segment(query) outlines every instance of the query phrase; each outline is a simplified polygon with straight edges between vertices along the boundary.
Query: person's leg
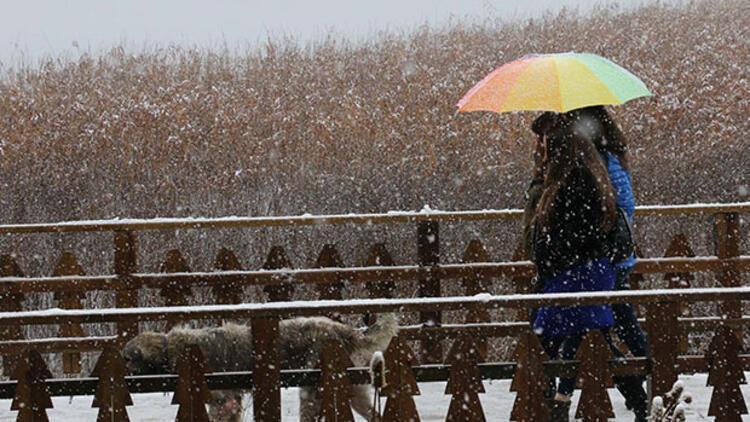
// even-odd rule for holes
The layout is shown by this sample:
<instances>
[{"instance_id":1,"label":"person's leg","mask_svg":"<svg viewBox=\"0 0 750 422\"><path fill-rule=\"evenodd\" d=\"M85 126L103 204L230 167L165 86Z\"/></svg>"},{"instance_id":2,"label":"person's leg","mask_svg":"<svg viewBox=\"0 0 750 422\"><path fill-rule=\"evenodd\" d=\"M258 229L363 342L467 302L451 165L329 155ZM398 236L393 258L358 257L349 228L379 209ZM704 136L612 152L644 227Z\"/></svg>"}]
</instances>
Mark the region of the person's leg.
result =
<instances>
[{"instance_id":1,"label":"person's leg","mask_svg":"<svg viewBox=\"0 0 750 422\"><path fill-rule=\"evenodd\" d=\"M633 305L626 303L620 304L612 304L612 309L615 321L614 330L617 335L626 345L632 354L637 357L646 357L649 353L646 335L638 322ZM617 278L615 286L615 290L630 290L630 285L629 280L632 268L621 268L617 270Z\"/></svg>"},{"instance_id":2,"label":"person's leg","mask_svg":"<svg viewBox=\"0 0 750 422\"><path fill-rule=\"evenodd\" d=\"M573 360L585 334L585 332L575 334L568 337L562 342L560 355L562 360ZM558 395L562 399L566 397L569 401L575 388L576 377L567 377L565 378L561 378L558 387Z\"/></svg>"},{"instance_id":3,"label":"person's leg","mask_svg":"<svg viewBox=\"0 0 750 422\"><path fill-rule=\"evenodd\" d=\"M559 354L559 350L564 338L558 337L554 338L541 336L538 337L543 348L548 356L550 360L554 360L558 358ZM549 400L550 400L554 397L557 391L557 383L555 377L550 377L549 386L544 396Z\"/></svg>"},{"instance_id":4,"label":"person's leg","mask_svg":"<svg viewBox=\"0 0 750 422\"><path fill-rule=\"evenodd\" d=\"M613 381L618 390L625 399L626 407L634 412L637 422L646 422L648 415L648 397L643 385L644 377L640 376L614 376ZM625 357L620 350L616 347L608 330L602 330L602 333L607 343L615 358Z\"/></svg>"}]
</instances>

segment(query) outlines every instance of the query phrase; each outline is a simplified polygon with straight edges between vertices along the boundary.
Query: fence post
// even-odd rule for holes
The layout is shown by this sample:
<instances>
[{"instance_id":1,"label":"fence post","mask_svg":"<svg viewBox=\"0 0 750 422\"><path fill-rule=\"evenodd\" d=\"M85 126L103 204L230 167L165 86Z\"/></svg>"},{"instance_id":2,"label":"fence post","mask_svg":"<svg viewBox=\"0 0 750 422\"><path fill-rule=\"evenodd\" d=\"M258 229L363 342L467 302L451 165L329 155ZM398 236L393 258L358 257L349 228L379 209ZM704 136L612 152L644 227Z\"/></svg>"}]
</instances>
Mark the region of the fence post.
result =
<instances>
[{"instance_id":1,"label":"fence post","mask_svg":"<svg viewBox=\"0 0 750 422\"><path fill-rule=\"evenodd\" d=\"M612 376L609 367L610 349L600 331L590 331L584 338L582 343L575 356L580 362L577 377L578 383L582 389L575 417L587 421L605 421L615 417L607 390L608 385L612 383Z\"/></svg>"},{"instance_id":2,"label":"fence post","mask_svg":"<svg viewBox=\"0 0 750 422\"><path fill-rule=\"evenodd\" d=\"M714 386L707 416L714 416L716 422L727 422L742 421L741 415L748 413L740 386L745 380L741 362L738 355L741 349L741 343L728 327L720 327L714 336L707 352L706 357L709 368L709 377L706 385Z\"/></svg>"},{"instance_id":3,"label":"fence post","mask_svg":"<svg viewBox=\"0 0 750 422\"><path fill-rule=\"evenodd\" d=\"M543 361L548 358L542 347L537 336L530 329L520 335L516 352L516 368L509 391L516 391L516 397L514 401L510 417L510 421L525 422L545 421L549 419L549 412L545 400L545 393L549 390L550 384L543 367Z\"/></svg>"},{"instance_id":4,"label":"fence post","mask_svg":"<svg viewBox=\"0 0 750 422\"><path fill-rule=\"evenodd\" d=\"M695 257L695 254L690 246L688 237L681 233L675 236L670 242L664 254L664 257ZM673 289L690 288L695 278L694 274L690 273L668 273L664 275L664 280L667 281L669 289ZM680 353L687 353L688 347L688 333L680 331L678 335L679 339L678 341ZM679 312L681 316L688 316L690 312L689 304L685 303L681 303L679 307Z\"/></svg>"},{"instance_id":5,"label":"fence post","mask_svg":"<svg viewBox=\"0 0 750 422\"><path fill-rule=\"evenodd\" d=\"M336 268L344 267L343 261L334 244L325 244L322 249L316 261L315 268ZM317 284L316 287L320 300L343 300L342 292L344 287L344 279L340 277L337 281L329 284ZM335 312L328 315L331 318L341 322L341 315Z\"/></svg>"},{"instance_id":6,"label":"fence post","mask_svg":"<svg viewBox=\"0 0 750 422\"><path fill-rule=\"evenodd\" d=\"M489 256L479 238L471 240L464 253L463 263L490 262ZM461 280L466 295L471 296L488 292L490 285L490 280L486 277L480 275L476 275ZM468 311L465 320L466 323L486 323L491 320L489 310L485 308L479 308ZM487 358L488 343L486 338L477 338L476 343L479 350L481 360L485 361Z\"/></svg>"},{"instance_id":7,"label":"fence post","mask_svg":"<svg viewBox=\"0 0 750 422\"><path fill-rule=\"evenodd\" d=\"M90 376L98 378L95 394L92 405L93 408L99 408L97 422L118 421L129 421L126 406L131 406L133 402L127 387L125 377L127 373L126 363L115 346L111 345L105 347L100 355Z\"/></svg>"},{"instance_id":8,"label":"fence post","mask_svg":"<svg viewBox=\"0 0 750 422\"><path fill-rule=\"evenodd\" d=\"M321 376L319 388L320 408L318 415L318 421L354 422L354 418L352 413L351 402L353 395L352 385L347 373L347 369L354 366L349 357L348 353L339 341L331 339L327 341L321 352L320 361Z\"/></svg>"},{"instance_id":9,"label":"fence post","mask_svg":"<svg viewBox=\"0 0 750 422\"><path fill-rule=\"evenodd\" d=\"M283 248L279 246L273 246L270 251L262 268L266 270L291 269L292 265ZM294 290L294 285L286 281L282 281L277 284L268 285L263 288L264 292L268 295L269 301L273 302L286 301L290 301Z\"/></svg>"},{"instance_id":10,"label":"fence post","mask_svg":"<svg viewBox=\"0 0 750 422\"><path fill-rule=\"evenodd\" d=\"M132 274L136 272L137 264L137 260L136 237L134 231L124 230L118 230L114 232L114 271L118 278L118 282L116 288L116 306L119 308L128 308L137 307L138 303L138 289L133 286ZM117 322L118 338L118 342L123 344L133 337L138 334L138 323L134 321Z\"/></svg>"},{"instance_id":11,"label":"fence post","mask_svg":"<svg viewBox=\"0 0 750 422\"><path fill-rule=\"evenodd\" d=\"M253 318L251 324L253 347L252 365L253 387L253 410L254 420L258 422L281 422L281 414L280 372L279 345L279 318L270 317L270 318Z\"/></svg>"},{"instance_id":12,"label":"fence post","mask_svg":"<svg viewBox=\"0 0 750 422\"><path fill-rule=\"evenodd\" d=\"M19 411L16 420L24 422L45 421L49 420L45 410L53 407L49 390L45 381L53 376L38 351L32 350L23 352L14 371L13 379L17 380L14 397L11 406L11 410Z\"/></svg>"},{"instance_id":13,"label":"fence post","mask_svg":"<svg viewBox=\"0 0 750 422\"><path fill-rule=\"evenodd\" d=\"M371 249L368 256L365 260L364 266L370 267L377 266L394 266L395 262L383 243L376 243ZM395 293L396 287L395 282L389 279L382 280L366 283L366 289L370 298L393 298ZM364 323L369 326L375 323L377 319L376 314L368 314L364 315Z\"/></svg>"},{"instance_id":14,"label":"fence post","mask_svg":"<svg viewBox=\"0 0 750 422\"><path fill-rule=\"evenodd\" d=\"M53 276L81 276L85 274L82 268L73 254L69 252L63 252L53 272ZM73 290L54 293L60 308L67 309L82 309L82 301L85 297L85 292ZM62 354L63 372L66 374L80 373L81 369L79 352L66 352ZM59 327L59 332L61 337L85 337L81 324L63 323Z\"/></svg>"},{"instance_id":15,"label":"fence post","mask_svg":"<svg viewBox=\"0 0 750 422\"><path fill-rule=\"evenodd\" d=\"M24 298L24 293L19 293L7 292L0 295L0 311L5 312L21 311ZM11 255L2 255L0 258L0 277L23 277L24 275L16 261ZM23 334L20 326L4 325L0 327L0 340L14 340L21 339ZM8 354L2 356L3 371L3 375L10 376L15 366L18 356Z\"/></svg>"},{"instance_id":16,"label":"fence post","mask_svg":"<svg viewBox=\"0 0 750 422\"><path fill-rule=\"evenodd\" d=\"M446 361L451 367L445 393L452 395L446 420L448 422L458 422L471 421L482 422L486 420L478 394L485 392L480 372L478 366L480 355L476 342L472 337L459 337L454 342L449 352Z\"/></svg>"},{"instance_id":17,"label":"fence post","mask_svg":"<svg viewBox=\"0 0 750 422\"><path fill-rule=\"evenodd\" d=\"M162 288L160 293L165 301L165 305L169 307L176 306L183 306L188 304L188 299L191 295L191 285L177 281L173 281ZM159 271L165 273L182 273L192 271L179 250L174 249L167 252L167 258L160 266ZM172 317L167 317L165 330L168 331L181 322L178 318Z\"/></svg>"},{"instance_id":18,"label":"fence post","mask_svg":"<svg viewBox=\"0 0 750 422\"><path fill-rule=\"evenodd\" d=\"M674 383L678 379L677 360L679 351L677 346L680 328L678 324L679 303L673 302L647 304L646 328L651 351L651 396L662 396L671 390Z\"/></svg>"},{"instance_id":19,"label":"fence post","mask_svg":"<svg viewBox=\"0 0 750 422\"><path fill-rule=\"evenodd\" d=\"M425 267L432 267L439 264L440 251L439 232L439 223L434 221L421 221L417 223L417 244L419 265ZM442 362L442 346L439 339L427 337L421 340L421 349L420 353L423 363L438 363ZM434 272L420 278L419 283L419 297L437 297L441 296L441 289L439 277ZM425 326L439 326L441 323L441 311L431 311L429 312L420 312L420 322Z\"/></svg>"},{"instance_id":20,"label":"fence post","mask_svg":"<svg viewBox=\"0 0 750 422\"><path fill-rule=\"evenodd\" d=\"M241 284L230 283L225 283L220 286L214 287L213 292L217 304L237 304L242 302L243 289ZM242 270L241 264L233 251L226 248L221 248L216 257L214 263L214 269L221 271L235 271Z\"/></svg>"},{"instance_id":21,"label":"fence post","mask_svg":"<svg viewBox=\"0 0 750 422\"><path fill-rule=\"evenodd\" d=\"M728 259L740 256L741 231L739 214L735 213L721 213L715 215L715 248L716 256L721 259ZM722 286L727 287L735 287L740 286L742 281L740 272L735 268L726 268L718 273L718 279ZM728 318L740 318L742 315L740 301L725 301L721 306L721 313Z\"/></svg>"}]
</instances>

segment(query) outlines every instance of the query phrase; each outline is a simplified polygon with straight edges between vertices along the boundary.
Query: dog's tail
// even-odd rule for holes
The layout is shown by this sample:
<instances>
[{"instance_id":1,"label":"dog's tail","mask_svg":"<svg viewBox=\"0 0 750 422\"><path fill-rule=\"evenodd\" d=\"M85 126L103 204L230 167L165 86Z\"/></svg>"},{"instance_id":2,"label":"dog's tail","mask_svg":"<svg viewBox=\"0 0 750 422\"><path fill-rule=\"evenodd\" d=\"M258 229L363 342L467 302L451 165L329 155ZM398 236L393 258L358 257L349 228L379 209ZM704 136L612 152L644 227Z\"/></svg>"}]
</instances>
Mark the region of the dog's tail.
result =
<instances>
[{"instance_id":1,"label":"dog's tail","mask_svg":"<svg viewBox=\"0 0 750 422\"><path fill-rule=\"evenodd\" d=\"M358 337L355 345L356 349L364 352L370 355L377 351L382 351L386 349L392 338L398 334L399 324L396 314L392 313L386 313L384 314L379 314L375 323L371 326L364 330L363 335Z\"/></svg>"}]
</instances>

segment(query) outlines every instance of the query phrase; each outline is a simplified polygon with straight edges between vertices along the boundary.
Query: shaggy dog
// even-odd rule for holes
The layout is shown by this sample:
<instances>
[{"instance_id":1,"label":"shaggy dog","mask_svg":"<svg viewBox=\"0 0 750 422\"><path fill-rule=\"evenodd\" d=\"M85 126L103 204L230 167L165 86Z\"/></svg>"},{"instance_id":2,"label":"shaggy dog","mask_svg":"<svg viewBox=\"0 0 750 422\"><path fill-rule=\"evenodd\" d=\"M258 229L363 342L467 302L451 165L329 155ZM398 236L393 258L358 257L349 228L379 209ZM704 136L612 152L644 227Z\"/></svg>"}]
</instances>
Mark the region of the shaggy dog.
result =
<instances>
[{"instance_id":1,"label":"shaggy dog","mask_svg":"<svg viewBox=\"0 0 750 422\"><path fill-rule=\"evenodd\" d=\"M227 323L220 327L194 329L177 327L167 333L143 332L128 342L122 353L132 374L174 373L177 358L186 345L195 344L199 346L206 359L207 368L216 372L251 371L252 351L252 334L249 326ZM385 349L393 336L397 335L398 323L394 314L383 314L373 326L363 330L323 317L299 318L282 320L279 325L280 360L282 368L316 368L322 347L330 340L339 340L355 365L367 366L374 352ZM241 393L236 391L215 391L209 407L211 419L217 421L240 421L242 412ZM300 420L306 422L314 420L320 406L316 387L300 387ZM367 420L371 420L372 408L368 385L354 386L354 396L351 401L352 408Z\"/></svg>"}]
</instances>

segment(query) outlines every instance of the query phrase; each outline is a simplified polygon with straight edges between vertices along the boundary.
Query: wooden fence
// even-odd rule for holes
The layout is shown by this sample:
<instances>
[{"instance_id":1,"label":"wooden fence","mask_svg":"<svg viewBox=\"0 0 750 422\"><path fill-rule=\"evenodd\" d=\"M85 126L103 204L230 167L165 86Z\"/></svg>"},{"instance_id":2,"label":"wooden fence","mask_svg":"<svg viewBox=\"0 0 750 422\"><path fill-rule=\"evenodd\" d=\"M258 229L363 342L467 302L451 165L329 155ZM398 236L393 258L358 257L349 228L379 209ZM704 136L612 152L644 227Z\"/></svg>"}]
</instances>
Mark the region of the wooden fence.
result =
<instances>
[{"instance_id":1,"label":"wooden fence","mask_svg":"<svg viewBox=\"0 0 750 422\"><path fill-rule=\"evenodd\" d=\"M461 280L465 295L475 295L486 291L489 279L503 276L512 279L521 293L535 272L529 261L491 262L479 240L470 241L462 263L440 264L440 222L518 220L521 214L518 210L494 211L432 212L351 215L200 219L125 220L47 224L0 225L0 234L113 232L114 269L112 274L86 275L73 254L63 252L52 277L26 277L11 255L0 256L0 349L5 373L10 376L21 351L63 352L63 370L67 373L80 373L80 353L122 344L137 333L139 321L166 320L169 326L188 319L252 318L254 330L269 332L280 318L285 316L381 312L394 309L419 312L422 325L402 328L400 338L420 341L421 364L416 371L419 380L449 379L451 365L429 366L443 363L447 357L442 348L446 338L465 339L453 345L462 348L473 335L520 337L528 349L528 327L521 321L491 322L488 309L495 307L528 308L544 303L560 303L573 299L523 296L468 298L441 298L441 284L450 280ZM638 208L637 215L668 217L691 215L714 216L715 255L695 257L685 237L678 234L670 243L664 257L639 259L633 281L648 273L665 273L673 288L683 287L694 272L714 272L720 285L732 290L702 291L698 297L686 293L670 293L668 303L658 303L661 296L645 291L591 298L596 303L618 300L651 303L650 310L670 317L669 323L647 324L655 341L653 365L635 361L643 372L651 371L656 393L664 389L676 371L707 370L704 358L675 358L671 341L681 342L687 330L713 331L719 326L736 328L745 324L740 302L747 292L740 287L743 273L750 271L750 256L741 254L742 236L740 215L750 213L750 203L691 205ZM395 223L416 224L418 261L415 265L395 266L385 244L374 245L364 267L344 267L335 246L325 245L314 269L291 269L284 249L273 246L261 270L243 270L235 253L223 248L216 257L216 272L190 272L179 250L170 252L159 273L138 272L137 233L148 230L206 229L316 225L389 224ZM340 300L346 283L364 283L371 298L393 298L396 283L416 280L419 284L419 300L333 302L326 307L321 301L308 308L287 303L230 305L240 302L241 286L261 285L270 302L288 302L297 284L314 284L322 300ZM275 404L281 375L296 385L312 382L321 374L302 372L291 374L267 373L261 379L273 381L276 389L256 386L255 411L271 415L268 420L275 420L275 405L263 405L268 400ZM721 317L682 318L677 301L721 301ZM63 311L21 311L25 294L53 291ZM79 310L85 293L92 290L115 291L117 309ZM170 309L137 308L138 289L146 287L160 289ZM58 338L22 339L21 324L60 324ZM218 306L187 307L192 286L211 286ZM116 322L117 337L85 337L80 323ZM512 363L477 364L483 377L502 377L513 372ZM50 382L51 391L72 391L70 385L84 386L78 393L91 392L92 379ZM466 324L442 325L442 312L451 309L466 310ZM211 387L236 382L249 388L247 375L240 381L229 376L208 379ZM169 390L175 378L164 377L154 383L139 384ZM16 389L12 382L2 387L6 393ZM659 373L663 367L676 368L665 375ZM552 365L552 371L566 366ZM31 362L27 355L21 362Z\"/></svg>"}]
</instances>

